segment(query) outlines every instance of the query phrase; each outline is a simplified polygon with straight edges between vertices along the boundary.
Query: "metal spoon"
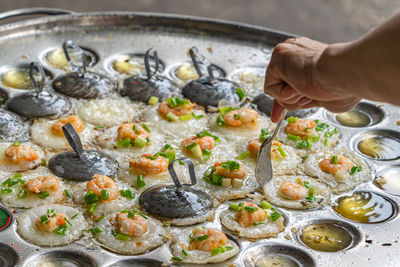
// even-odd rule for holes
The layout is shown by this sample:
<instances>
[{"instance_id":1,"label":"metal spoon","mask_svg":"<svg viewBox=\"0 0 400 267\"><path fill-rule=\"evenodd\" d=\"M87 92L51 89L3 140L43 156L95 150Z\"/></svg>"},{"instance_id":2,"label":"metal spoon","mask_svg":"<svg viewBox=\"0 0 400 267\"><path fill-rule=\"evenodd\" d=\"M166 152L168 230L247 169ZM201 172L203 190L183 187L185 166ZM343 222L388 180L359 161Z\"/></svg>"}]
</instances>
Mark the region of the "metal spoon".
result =
<instances>
[{"instance_id":1,"label":"metal spoon","mask_svg":"<svg viewBox=\"0 0 400 267\"><path fill-rule=\"evenodd\" d=\"M273 174L271 159L271 152L272 142L275 138L279 131L283 121L288 111L284 108L282 114L281 120L278 123L272 135L264 141L260 148L257 159L255 172L255 176L258 183L261 188L263 186L272 178Z\"/></svg>"}]
</instances>

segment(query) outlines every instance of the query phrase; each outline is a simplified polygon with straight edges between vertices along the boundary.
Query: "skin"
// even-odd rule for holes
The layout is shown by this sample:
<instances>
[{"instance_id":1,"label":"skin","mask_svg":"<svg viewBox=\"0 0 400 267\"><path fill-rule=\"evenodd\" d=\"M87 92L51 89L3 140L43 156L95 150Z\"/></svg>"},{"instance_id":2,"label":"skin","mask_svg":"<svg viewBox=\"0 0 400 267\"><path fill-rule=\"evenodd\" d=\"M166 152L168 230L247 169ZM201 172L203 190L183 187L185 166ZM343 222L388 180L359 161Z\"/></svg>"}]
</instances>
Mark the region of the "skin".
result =
<instances>
[{"instance_id":1,"label":"skin","mask_svg":"<svg viewBox=\"0 0 400 267\"><path fill-rule=\"evenodd\" d=\"M281 118L283 107L292 110L314 107L322 107L336 113L348 111L357 105L362 97L370 100L385 102L396 105L400 105L400 93L398 86L400 79L398 72L400 68L400 13L399 13L369 33L357 40L348 43L326 44L303 37L289 39L275 47L266 74L264 89L265 93L275 98L271 118L273 122L277 122Z\"/></svg>"}]
</instances>

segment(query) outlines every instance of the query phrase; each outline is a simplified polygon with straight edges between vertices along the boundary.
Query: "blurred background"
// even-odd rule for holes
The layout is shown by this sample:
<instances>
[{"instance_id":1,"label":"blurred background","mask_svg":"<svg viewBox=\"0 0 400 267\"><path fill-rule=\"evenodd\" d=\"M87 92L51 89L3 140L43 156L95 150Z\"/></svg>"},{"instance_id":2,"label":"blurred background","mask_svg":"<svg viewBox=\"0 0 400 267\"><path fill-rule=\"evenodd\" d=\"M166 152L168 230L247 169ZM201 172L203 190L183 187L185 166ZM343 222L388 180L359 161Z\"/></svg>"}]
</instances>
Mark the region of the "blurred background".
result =
<instances>
[{"instance_id":1,"label":"blurred background","mask_svg":"<svg viewBox=\"0 0 400 267\"><path fill-rule=\"evenodd\" d=\"M31 7L53 7L67 9L79 12L98 11L140 11L173 13L217 18L253 24L305 36L325 42L342 42L357 38L386 19L400 11L400 0L142 0L138 1L132 0L1 0L0 11L3 12L13 9Z\"/></svg>"}]
</instances>

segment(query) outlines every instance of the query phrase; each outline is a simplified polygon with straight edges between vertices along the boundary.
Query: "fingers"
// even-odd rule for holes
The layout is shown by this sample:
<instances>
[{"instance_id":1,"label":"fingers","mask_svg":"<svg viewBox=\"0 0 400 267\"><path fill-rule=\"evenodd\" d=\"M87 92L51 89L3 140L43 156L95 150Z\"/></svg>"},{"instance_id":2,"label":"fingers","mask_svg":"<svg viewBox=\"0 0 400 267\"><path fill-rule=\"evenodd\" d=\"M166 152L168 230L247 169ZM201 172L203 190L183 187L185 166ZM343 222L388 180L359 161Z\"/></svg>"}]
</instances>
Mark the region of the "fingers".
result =
<instances>
[{"instance_id":1,"label":"fingers","mask_svg":"<svg viewBox=\"0 0 400 267\"><path fill-rule=\"evenodd\" d=\"M274 100L272 108L271 117L271 121L275 123L279 121L280 120L282 116L283 108L276 100Z\"/></svg>"}]
</instances>

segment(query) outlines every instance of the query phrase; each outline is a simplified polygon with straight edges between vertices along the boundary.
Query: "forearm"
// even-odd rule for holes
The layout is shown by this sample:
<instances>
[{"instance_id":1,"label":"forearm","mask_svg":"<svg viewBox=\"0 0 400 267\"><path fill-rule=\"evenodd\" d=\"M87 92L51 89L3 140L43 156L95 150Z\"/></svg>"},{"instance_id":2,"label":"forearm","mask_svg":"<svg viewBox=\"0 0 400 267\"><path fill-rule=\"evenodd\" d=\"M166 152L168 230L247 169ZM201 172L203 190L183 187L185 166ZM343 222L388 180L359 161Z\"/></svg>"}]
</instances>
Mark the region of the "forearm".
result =
<instances>
[{"instance_id":1,"label":"forearm","mask_svg":"<svg viewBox=\"0 0 400 267\"><path fill-rule=\"evenodd\" d=\"M400 14L397 15L362 38L356 41L348 43L330 45L324 51L315 66L314 77L315 86L349 93L353 95L377 101L383 101L395 104L400 104Z\"/></svg>"}]
</instances>

